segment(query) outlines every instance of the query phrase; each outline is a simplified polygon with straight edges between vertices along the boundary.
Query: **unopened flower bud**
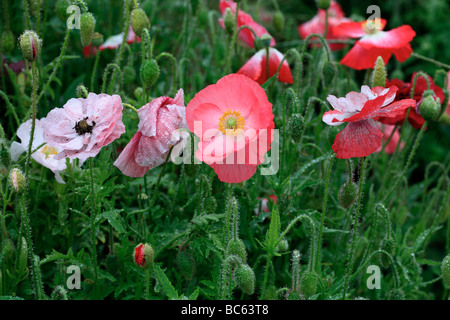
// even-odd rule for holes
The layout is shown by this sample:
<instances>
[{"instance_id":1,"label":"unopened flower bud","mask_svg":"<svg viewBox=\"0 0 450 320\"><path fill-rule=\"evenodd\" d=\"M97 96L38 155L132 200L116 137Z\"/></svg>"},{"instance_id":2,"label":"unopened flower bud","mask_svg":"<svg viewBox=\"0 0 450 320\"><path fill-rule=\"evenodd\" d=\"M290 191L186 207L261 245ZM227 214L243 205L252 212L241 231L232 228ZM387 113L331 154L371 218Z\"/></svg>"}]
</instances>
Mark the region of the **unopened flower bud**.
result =
<instances>
[{"instance_id":1,"label":"unopened flower bud","mask_svg":"<svg viewBox=\"0 0 450 320\"><path fill-rule=\"evenodd\" d=\"M142 97L143 91L142 87L138 87L134 90L134 94L137 99L140 99L141 95Z\"/></svg>"},{"instance_id":2,"label":"unopened flower bud","mask_svg":"<svg viewBox=\"0 0 450 320\"><path fill-rule=\"evenodd\" d=\"M325 10L327 10L330 6L330 0L316 0L318 8Z\"/></svg>"},{"instance_id":3,"label":"unopened flower bud","mask_svg":"<svg viewBox=\"0 0 450 320\"><path fill-rule=\"evenodd\" d=\"M339 202L344 209L348 208L355 202L357 195L358 188L356 184L352 181L346 181L341 187L339 191L338 198Z\"/></svg>"},{"instance_id":4,"label":"unopened flower bud","mask_svg":"<svg viewBox=\"0 0 450 320\"><path fill-rule=\"evenodd\" d=\"M394 289L390 291L389 296L389 300L403 300L405 299L405 295L403 291L404 290L398 289Z\"/></svg>"},{"instance_id":5,"label":"unopened flower bud","mask_svg":"<svg viewBox=\"0 0 450 320\"><path fill-rule=\"evenodd\" d=\"M42 44L42 41L37 34L33 31L27 30L19 37L19 45L22 52L22 56L26 59L31 62L36 60L40 53Z\"/></svg>"},{"instance_id":6,"label":"unopened flower bud","mask_svg":"<svg viewBox=\"0 0 450 320\"><path fill-rule=\"evenodd\" d=\"M142 244L137 245L134 250L134 259L136 264L141 267L145 269L149 268L153 265L154 259L154 251L151 245L146 243L147 244Z\"/></svg>"},{"instance_id":7,"label":"unopened flower bud","mask_svg":"<svg viewBox=\"0 0 450 320\"><path fill-rule=\"evenodd\" d=\"M440 99L435 96L431 95L429 95L424 98L423 99L421 103L417 106L419 110L420 115L426 120L428 121L432 121L436 120L439 115L441 110Z\"/></svg>"},{"instance_id":8,"label":"unopened flower bud","mask_svg":"<svg viewBox=\"0 0 450 320\"><path fill-rule=\"evenodd\" d=\"M196 267L196 263L194 258L191 254L186 251L182 251L177 254L176 261L176 263L177 267L181 274L185 279L189 281L193 279L195 273Z\"/></svg>"},{"instance_id":9,"label":"unopened flower bud","mask_svg":"<svg viewBox=\"0 0 450 320\"><path fill-rule=\"evenodd\" d=\"M371 75L370 82L370 84L372 88L380 86L384 88L386 84L386 75L387 73L385 65L383 60L381 56L378 56L378 57L375 64L374 69Z\"/></svg>"},{"instance_id":10,"label":"unopened flower bud","mask_svg":"<svg viewBox=\"0 0 450 320\"><path fill-rule=\"evenodd\" d=\"M305 126L304 117L300 114L294 114L290 117L288 125L288 130L291 136L295 143L300 143L302 139Z\"/></svg>"},{"instance_id":11,"label":"unopened flower bud","mask_svg":"<svg viewBox=\"0 0 450 320\"><path fill-rule=\"evenodd\" d=\"M289 245L287 240L284 237L278 244L276 250L278 252L284 252L288 250L289 249Z\"/></svg>"},{"instance_id":12,"label":"unopened flower bud","mask_svg":"<svg viewBox=\"0 0 450 320\"><path fill-rule=\"evenodd\" d=\"M235 275L236 282L239 288L245 293L251 295L254 293L255 285L255 276L254 272L252 268L246 264L242 264L236 268Z\"/></svg>"},{"instance_id":13,"label":"unopened flower bud","mask_svg":"<svg viewBox=\"0 0 450 320\"><path fill-rule=\"evenodd\" d=\"M131 24L134 31L136 35L141 37L143 29L150 29L150 21L144 10L140 8L136 8L132 10L131 15Z\"/></svg>"},{"instance_id":14,"label":"unopened flower bud","mask_svg":"<svg viewBox=\"0 0 450 320\"><path fill-rule=\"evenodd\" d=\"M97 32L94 32L93 36L92 37L92 45L96 47L100 46L103 42L104 37L103 36L103 35Z\"/></svg>"},{"instance_id":15,"label":"unopened flower bud","mask_svg":"<svg viewBox=\"0 0 450 320\"><path fill-rule=\"evenodd\" d=\"M0 48L2 52L7 52L5 53L12 51L14 48L15 38L12 32L8 30L4 30L2 33L0 40Z\"/></svg>"},{"instance_id":16,"label":"unopened flower bud","mask_svg":"<svg viewBox=\"0 0 450 320\"><path fill-rule=\"evenodd\" d=\"M228 256L235 255L239 257L242 261L244 264L247 260L247 252L245 246L245 245L241 239L237 238L238 239L231 239L228 243L226 251L226 255Z\"/></svg>"},{"instance_id":17,"label":"unopened flower bud","mask_svg":"<svg viewBox=\"0 0 450 320\"><path fill-rule=\"evenodd\" d=\"M22 171L18 168L13 168L10 172L9 177L9 181L11 186L14 190L15 191L19 193L24 191L26 187L26 180L24 175Z\"/></svg>"},{"instance_id":18,"label":"unopened flower bud","mask_svg":"<svg viewBox=\"0 0 450 320\"><path fill-rule=\"evenodd\" d=\"M396 248L396 244L394 239L390 238L388 238L384 240L382 246L382 250L386 251L388 253L392 256L394 253ZM381 265L385 268L389 267L389 266L391 263L390 259L384 254L381 254L380 257L380 261Z\"/></svg>"},{"instance_id":19,"label":"unopened flower bud","mask_svg":"<svg viewBox=\"0 0 450 320\"><path fill-rule=\"evenodd\" d=\"M25 272L26 269L28 264L28 246L26 241L24 237L22 237L21 240L20 251L18 263L18 268L20 272Z\"/></svg>"},{"instance_id":20,"label":"unopened flower bud","mask_svg":"<svg viewBox=\"0 0 450 320\"><path fill-rule=\"evenodd\" d=\"M95 26L96 22L94 17L91 13L87 12L86 12L81 15L80 20L80 27L81 43L83 47L88 47L91 43L95 28Z\"/></svg>"},{"instance_id":21,"label":"unopened flower bud","mask_svg":"<svg viewBox=\"0 0 450 320\"><path fill-rule=\"evenodd\" d=\"M155 59L149 59L151 60L146 60L141 67L141 79L144 86L145 87L152 87L156 82L159 77L160 73L160 69Z\"/></svg>"},{"instance_id":22,"label":"unopened flower bud","mask_svg":"<svg viewBox=\"0 0 450 320\"><path fill-rule=\"evenodd\" d=\"M224 18L224 24L226 33L230 34L229 35L233 34L235 27L235 17L230 8L228 6L225 11Z\"/></svg>"},{"instance_id":23,"label":"unopened flower bud","mask_svg":"<svg viewBox=\"0 0 450 320\"><path fill-rule=\"evenodd\" d=\"M284 16L281 11L276 11L273 17L273 24L275 28L278 32L282 32L284 29L285 24L285 20Z\"/></svg>"},{"instance_id":24,"label":"unopened flower bud","mask_svg":"<svg viewBox=\"0 0 450 320\"><path fill-rule=\"evenodd\" d=\"M441 266L441 270L444 282L449 286L450 286L450 254L443 259Z\"/></svg>"},{"instance_id":25,"label":"unopened flower bud","mask_svg":"<svg viewBox=\"0 0 450 320\"><path fill-rule=\"evenodd\" d=\"M308 271L304 272L301 278L301 290L306 297L309 297L313 295L317 292L318 282L318 277L316 273L311 271Z\"/></svg>"},{"instance_id":26,"label":"unopened flower bud","mask_svg":"<svg viewBox=\"0 0 450 320\"><path fill-rule=\"evenodd\" d=\"M445 86L445 82L447 77L447 73L446 71L442 69L438 69L435 73L433 78L436 85L442 88L446 87ZM450 79L448 79L449 80L450 82Z\"/></svg>"}]
</instances>

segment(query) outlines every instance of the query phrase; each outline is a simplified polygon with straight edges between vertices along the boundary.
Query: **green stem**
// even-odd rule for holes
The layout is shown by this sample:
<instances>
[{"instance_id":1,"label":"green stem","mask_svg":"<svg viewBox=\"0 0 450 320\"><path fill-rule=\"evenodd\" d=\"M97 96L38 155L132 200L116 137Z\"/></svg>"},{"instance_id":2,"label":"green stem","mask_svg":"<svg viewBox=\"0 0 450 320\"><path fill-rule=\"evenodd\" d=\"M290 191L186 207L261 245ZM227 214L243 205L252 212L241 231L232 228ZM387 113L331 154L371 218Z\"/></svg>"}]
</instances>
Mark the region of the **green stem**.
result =
<instances>
[{"instance_id":1,"label":"green stem","mask_svg":"<svg viewBox=\"0 0 450 320\"><path fill-rule=\"evenodd\" d=\"M100 58L101 51L99 49L96 54L95 60L91 76L90 90L93 91L95 91L94 85L96 73Z\"/></svg>"},{"instance_id":2,"label":"green stem","mask_svg":"<svg viewBox=\"0 0 450 320\"><path fill-rule=\"evenodd\" d=\"M443 63L438 61L413 52L411 55L412 56L422 60L436 64L437 66L445 68L450 70L450 65L446 64Z\"/></svg>"},{"instance_id":3,"label":"green stem","mask_svg":"<svg viewBox=\"0 0 450 320\"><path fill-rule=\"evenodd\" d=\"M90 172L91 180L90 178L91 186L90 184L91 190L91 215L90 219L91 229L91 244L92 256L92 260L94 271L94 278L95 280L94 284L94 288L99 286L98 285L97 260L96 241L96 236L95 219L96 213L95 192L94 187L93 166L94 166L92 157L91 159L90 157Z\"/></svg>"},{"instance_id":4,"label":"green stem","mask_svg":"<svg viewBox=\"0 0 450 320\"><path fill-rule=\"evenodd\" d=\"M234 48L237 38L238 34L237 25L240 2L236 2L235 22L235 27L233 31L232 37L227 50L226 60L225 69L225 74L229 74L230 72L231 62L231 58L233 54Z\"/></svg>"}]
</instances>

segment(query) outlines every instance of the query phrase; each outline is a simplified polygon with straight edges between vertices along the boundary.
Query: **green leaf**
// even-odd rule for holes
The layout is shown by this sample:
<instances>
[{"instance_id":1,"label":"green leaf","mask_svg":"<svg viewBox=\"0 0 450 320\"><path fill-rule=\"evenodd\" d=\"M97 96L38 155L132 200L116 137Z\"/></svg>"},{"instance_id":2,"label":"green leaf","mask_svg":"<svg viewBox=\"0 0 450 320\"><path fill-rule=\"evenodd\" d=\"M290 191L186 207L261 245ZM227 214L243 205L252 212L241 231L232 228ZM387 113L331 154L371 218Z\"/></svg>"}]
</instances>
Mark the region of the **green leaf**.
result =
<instances>
[{"instance_id":1,"label":"green leaf","mask_svg":"<svg viewBox=\"0 0 450 320\"><path fill-rule=\"evenodd\" d=\"M103 218L107 220L116 231L120 233L120 234L125 233L125 227L124 227L122 222L120 219L120 213L124 210L122 209L119 210L117 209L109 211L107 211L103 212L96 217L97 222L98 221Z\"/></svg>"},{"instance_id":2,"label":"green leaf","mask_svg":"<svg viewBox=\"0 0 450 320\"><path fill-rule=\"evenodd\" d=\"M168 298L172 300L176 300L180 299L178 293L173 286L170 281L167 277L162 269L157 265L155 265L154 268L157 279L159 283L163 289Z\"/></svg>"}]
</instances>

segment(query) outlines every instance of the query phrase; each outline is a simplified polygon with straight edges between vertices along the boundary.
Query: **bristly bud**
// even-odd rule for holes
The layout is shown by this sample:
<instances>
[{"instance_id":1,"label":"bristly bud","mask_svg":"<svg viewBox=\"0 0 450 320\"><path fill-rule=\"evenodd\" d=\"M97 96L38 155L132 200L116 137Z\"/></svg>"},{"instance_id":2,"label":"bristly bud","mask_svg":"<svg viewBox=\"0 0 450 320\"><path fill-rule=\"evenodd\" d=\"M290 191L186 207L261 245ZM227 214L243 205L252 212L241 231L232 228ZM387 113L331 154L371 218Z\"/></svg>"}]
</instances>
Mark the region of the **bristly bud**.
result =
<instances>
[{"instance_id":1,"label":"bristly bud","mask_svg":"<svg viewBox=\"0 0 450 320\"><path fill-rule=\"evenodd\" d=\"M437 118L440 114L441 109L440 98L437 97L432 95L428 95L417 105L416 109L418 109L420 114L425 120L429 121L433 121L437 119ZM424 97L426 93L425 91L424 95Z\"/></svg>"},{"instance_id":2,"label":"bristly bud","mask_svg":"<svg viewBox=\"0 0 450 320\"><path fill-rule=\"evenodd\" d=\"M381 56L378 56L378 57L375 64L374 69L371 75L370 82L370 87L372 88L380 86L384 88L386 84L387 73L386 69L385 64Z\"/></svg>"},{"instance_id":3,"label":"bristly bud","mask_svg":"<svg viewBox=\"0 0 450 320\"><path fill-rule=\"evenodd\" d=\"M441 266L441 270L444 282L449 286L450 286L450 254L443 259Z\"/></svg>"},{"instance_id":4,"label":"bristly bud","mask_svg":"<svg viewBox=\"0 0 450 320\"><path fill-rule=\"evenodd\" d=\"M15 38L12 32L8 30L4 30L2 33L0 40L0 49L4 52L6 53L12 51L14 48Z\"/></svg>"},{"instance_id":5,"label":"bristly bud","mask_svg":"<svg viewBox=\"0 0 450 320\"><path fill-rule=\"evenodd\" d=\"M332 82L336 74L336 68L332 61L326 61L323 70L324 80L327 84Z\"/></svg>"},{"instance_id":6,"label":"bristly bud","mask_svg":"<svg viewBox=\"0 0 450 320\"><path fill-rule=\"evenodd\" d=\"M446 84L447 73L446 71L442 69L438 69L435 73L433 78L436 85L442 88L444 88L446 87L445 83ZM450 79L447 80L450 81Z\"/></svg>"},{"instance_id":7,"label":"bristly bud","mask_svg":"<svg viewBox=\"0 0 450 320\"><path fill-rule=\"evenodd\" d=\"M352 181L346 181L341 187L339 191L338 198L339 202L343 208L347 209L348 208L355 202L357 195L358 188L356 184Z\"/></svg>"},{"instance_id":8,"label":"bristly bud","mask_svg":"<svg viewBox=\"0 0 450 320\"><path fill-rule=\"evenodd\" d=\"M311 271L308 271L304 272L301 278L301 290L304 295L308 298L313 295L317 292L318 282L318 277L316 273Z\"/></svg>"},{"instance_id":9,"label":"bristly bud","mask_svg":"<svg viewBox=\"0 0 450 320\"><path fill-rule=\"evenodd\" d=\"M235 17L232 12L230 8L226 8L224 16L224 22L225 30L227 34L232 35L236 26L235 25Z\"/></svg>"},{"instance_id":10,"label":"bristly bud","mask_svg":"<svg viewBox=\"0 0 450 320\"><path fill-rule=\"evenodd\" d=\"M151 87L155 84L159 77L160 73L160 69L155 59L149 59L151 60L146 60L141 67L140 73L141 75L141 79L143 84L145 88Z\"/></svg>"},{"instance_id":11,"label":"bristly bud","mask_svg":"<svg viewBox=\"0 0 450 320\"><path fill-rule=\"evenodd\" d=\"M266 33L264 34L260 37L261 41L261 44L263 48L266 48L270 47L271 42L272 40L272 36Z\"/></svg>"},{"instance_id":12,"label":"bristly bud","mask_svg":"<svg viewBox=\"0 0 450 320\"><path fill-rule=\"evenodd\" d=\"M91 43L95 28L96 21L94 17L91 13L87 12L86 12L81 15L80 20L80 27L81 43L83 47L88 47Z\"/></svg>"},{"instance_id":13,"label":"bristly bud","mask_svg":"<svg viewBox=\"0 0 450 320\"><path fill-rule=\"evenodd\" d=\"M140 8L136 8L132 10L131 15L131 24L134 31L137 36L141 37L143 29L150 29L150 21L144 10Z\"/></svg>"},{"instance_id":14,"label":"bristly bud","mask_svg":"<svg viewBox=\"0 0 450 320\"><path fill-rule=\"evenodd\" d=\"M288 130L291 136L295 143L300 143L302 139L305 126L304 117L300 114L294 114L290 117L288 125Z\"/></svg>"},{"instance_id":15,"label":"bristly bud","mask_svg":"<svg viewBox=\"0 0 450 320\"><path fill-rule=\"evenodd\" d=\"M24 237L22 237L21 240L20 251L18 263L18 268L20 272L24 272L26 270L28 262L28 246L26 241Z\"/></svg>"},{"instance_id":16,"label":"bristly bud","mask_svg":"<svg viewBox=\"0 0 450 320\"><path fill-rule=\"evenodd\" d=\"M19 37L19 45L22 52L22 56L27 60L31 62L36 60L36 58L38 58L41 51L42 43L42 41L37 34L33 31L27 30Z\"/></svg>"},{"instance_id":17,"label":"bristly bud","mask_svg":"<svg viewBox=\"0 0 450 320\"><path fill-rule=\"evenodd\" d=\"M92 38L92 45L96 47L100 46L103 42L104 38L102 34L98 32L94 32Z\"/></svg>"},{"instance_id":18,"label":"bristly bud","mask_svg":"<svg viewBox=\"0 0 450 320\"><path fill-rule=\"evenodd\" d=\"M151 245L146 243L147 244L142 244L137 245L134 250L134 260L136 264L144 269L148 269L149 268L153 265L154 259L154 251Z\"/></svg>"},{"instance_id":19,"label":"bristly bud","mask_svg":"<svg viewBox=\"0 0 450 320\"><path fill-rule=\"evenodd\" d=\"M394 289L390 291L389 296L389 300L403 300L405 299L405 295L403 291L404 290L398 289Z\"/></svg>"},{"instance_id":20,"label":"bristly bud","mask_svg":"<svg viewBox=\"0 0 450 320\"><path fill-rule=\"evenodd\" d=\"M276 11L273 17L273 24L275 28L278 32L282 32L284 29L285 24L285 20L284 16L280 10Z\"/></svg>"},{"instance_id":21,"label":"bristly bud","mask_svg":"<svg viewBox=\"0 0 450 320\"><path fill-rule=\"evenodd\" d=\"M72 3L72 1L70 0L58 0L56 3L55 7L55 11L57 16L61 21L65 23L69 17L69 13L67 13L67 9Z\"/></svg>"},{"instance_id":22,"label":"bristly bud","mask_svg":"<svg viewBox=\"0 0 450 320\"><path fill-rule=\"evenodd\" d=\"M235 255L239 257L242 261L244 263L246 263L247 259L247 254L245 245L242 240L238 238L239 239L231 239L228 243L226 251L226 255L228 256Z\"/></svg>"},{"instance_id":23,"label":"bristly bud","mask_svg":"<svg viewBox=\"0 0 450 320\"><path fill-rule=\"evenodd\" d=\"M196 267L195 259L194 258L191 254L186 251L182 251L177 254L176 260L176 264L178 269L184 278L189 281L193 279L195 273Z\"/></svg>"},{"instance_id":24,"label":"bristly bud","mask_svg":"<svg viewBox=\"0 0 450 320\"><path fill-rule=\"evenodd\" d=\"M23 192L26 188L26 179L22 171L18 168L14 168L10 170L9 178L9 182L11 186L15 192L19 193Z\"/></svg>"},{"instance_id":25,"label":"bristly bud","mask_svg":"<svg viewBox=\"0 0 450 320\"><path fill-rule=\"evenodd\" d=\"M236 282L239 288L245 293L251 296L254 292L255 286L255 276L254 272L252 268L246 264L242 264L236 268L235 275Z\"/></svg>"},{"instance_id":26,"label":"bristly bud","mask_svg":"<svg viewBox=\"0 0 450 320\"><path fill-rule=\"evenodd\" d=\"M325 10L327 10L330 6L330 0L316 0L318 8Z\"/></svg>"},{"instance_id":27,"label":"bristly bud","mask_svg":"<svg viewBox=\"0 0 450 320\"><path fill-rule=\"evenodd\" d=\"M284 252L288 250L289 249L289 245L287 240L284 237L278 244L276 248L276 251L279 252Z\"/></svg>"},{"instance_id":28,"label":"bristly bud","mask_svg":"<svg viewBox=\"0 0 450 320\"><path fill-rule=\"evenodd\" d=\"M391 257L394 253L396 248L396 244L394 239L390 238L388 238L383 241L382 247L381 249L385 251L391 255ZM380 264L385 268L389 267L389 266L391 263L390 259L384 254L381 254L380 257Z\"/></svg>"},{"instance_id":29,"label":"bristly bud","mask_svg":"<svg viewBox=\"0 0 450 320\"><path fill-rule=\"evenodd\" d=\"M115 254L108 254L106 257L105 264L108 272L112 274L113 275L117 274L118 271L120 266L119 265L119 259L117 255Z\"/></svg>"}]
</instances>

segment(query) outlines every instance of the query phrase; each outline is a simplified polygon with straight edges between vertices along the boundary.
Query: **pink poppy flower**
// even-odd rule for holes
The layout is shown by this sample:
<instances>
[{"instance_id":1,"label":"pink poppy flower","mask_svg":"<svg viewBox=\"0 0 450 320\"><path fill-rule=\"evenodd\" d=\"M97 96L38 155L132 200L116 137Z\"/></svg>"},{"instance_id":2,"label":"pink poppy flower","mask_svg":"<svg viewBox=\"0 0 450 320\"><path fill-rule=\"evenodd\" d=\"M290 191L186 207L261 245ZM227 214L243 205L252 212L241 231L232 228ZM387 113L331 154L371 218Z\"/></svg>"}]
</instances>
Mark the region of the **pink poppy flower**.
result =
<instances>
[{"instance_id":1,"label":"pink poppy flower","mask_svg":"<svg viewBox=\"0 0 450 320\"><path fill-rule=\"evenodd\" d=\"M32 150L34 150L43 144L45 144L33 153L31 156L35 161L51 170L55 175L57 182L63 184L65 183L62 178L60 172L66 169L66 163L65 159L56 159L55 157L62 149L47 144L43 136L44 131L42 119L40 120L36 119L34 137L33 139ZM12 161L17 161L22 153L27 152L31 134L32 120L30 119L18 127L17 135L21 141L20 143L14 141L11 145L10 152ZM80 166L83 165L81 161Z\"/></svg>"},{"instance_id":2,"label":"pink poppy flower","mask_svg":"<svg viewBox=\"0 0 450 320\"><path fill-rule=\"evenodd\" d=\"M386 141L391 135L394 129L395 131L392 136L392 137L389 142L384 149L385 154L393 154L395 151L399 143L400 143L399 150L402 150L404 147L404 142L400 140L400 134L399 130L394 128L396 127L394 126L396 125L388 125L377 122L377 128L381 131L382 131L384 135L382 144L383 143L387 142ZM378 152L377 153L382 151L382 146L381 146L374 152Z\"/></svg>"},{"instance_id":3,"label":"pink poppy flower","mask_svg":"<svg viewBox=\"0 0 450 320\"><path fill-rule=\"evenodd\" d=\"M346 122L350 123L336 137L332 148L335 153L337 158L345 159L355 157L365 157L376 151L382 144L383 133L376 128L374 118L381 117L394 117L402 113L403 110L416 104L415 100L411 99L405 99L392 103L398 90L397 86L392 86L388 88L378 87L371 89L367 86L363 85L360 92L350 92L345 97L337 98L331 94L326 98L334 110L325 112L323 116L323 121L329 125L335 126Z\"/></svg>"},{"instance_id":4,"label":"pink poppy flower","mask_svg":"<svg viewBox=\"0 0 450 320\"><path fill-rule=\"evenodd\" d=\"M283 59L284 55L274 48L269 48L269 77L267 75L267 58L266 49L262 49L250 58L250 60L245 63L237 73L239 74L243 74L258 82L261 85L265 83L267 79L273 76L276 72L280 63ZM284 60L279 72L278 76L278 80L285 83L293 83L293 80L290 68L286 60Z\"/></svg>"},{"instance_id":5,"label":"pink poppy flower","mask_svg":"<svg viewBox=\"0 0 450 320\"><path fill-rule=\"evenodd\" d=\"M341 36L337 35L334 31L335 27L344 22L350 22L351 20L345 17L345 15L342 9L339 4L335 1L331 1L330 6L328 9L328 29L326 39L331 40L344 40L349 38L345 36ZM301 38L306 39L309 35L314 34L318 34L323 35L325 31L326 17L326 11L322 9L318 9L318 14L308 21L298 26L298 32ZM330 50L340 50L344 48L347 44L339 44L329 44ZM321 44L316 44L315 46L319 47Z\"/></svg>"},{"instance_id":6,"label":"pink poppy flower","mask_svg":"<svg viewBox=\"0 0 450 320\"><path fill-rule=\"evenodd\" d=\"M164 96L153 100L138 110L139 119L138 130L131 140L123 150L114 164L123 174L132 177L143 177L148 170L156 167L164 163L169 153L170 148L182 142L182 137L181 133L178 129L187 128L185 117L184 92L180 89L174 99Z\"/></svg>"},{"instance_id":7,"label":"pink poppy flower","mask_svg":"<svg viewBox=\"0 0 450 320\"><path fill-rule=\"evenodd\" d=\"M186 119L189 130L200 138L196 157L213 168L221 181L229 183L239 183L250 178L256 171L256 167L264 161L264 156L270 149L270 145L274 138L274 116L272 110L272 105L268 100L265 92L259 84L246 76L238 74L230 74L220 79L216 84L210 85L197 93L187 106L186 111Z\"/></svg>"},{"instance_id":8,"label":"pink poppy flower","mask_svg":"<svg viewBox=\"0 0 450 320\"><path fill-rule=\"evenodd\" d=\"M253 20L251 16L239 9L237 20L237 29L243 26L249 26L256 34L258 38L265 34L270 34L265 28ZM224 21L225 12L227 8L230 8L234 16L236 12L236 3L230 0L220 0L219 8L222 14L222 18L218 20L222 28L225 28ZM251 48L254 48L255 37L251 31L245 28L240 31L238 35L238 39L242 41L246 45ZM274 47L276 43L272 36L270 45Z\"/></svg>"},{"instance_id":9,"label":"pink poppy flower","mask_svg":"<svg viewBox=\"0 0 450 320\"><path fill-rule=\"evenodd\" d=\"M103 44L99 46L99 50L102 51L106 49L115 49L119 47L122 43L123 39L123 31L122 33L112 36L106 39L106 40ZM140 37L136 36L130 24L129 29L127 35L127 43L130 44L136 42L141 42L141 41Z\"/></svg>"},{"instance_id":10,"label":"pink poppy flower","mask_svg":"<svg viewBox=\"0 0 450 320\"><path fill-rule=\"evenodd\" d=\"M341 36L347 36L353 38L360 38L341 61L341 63L351 68L359 70L373 68L378 56L382 57L385 64L387 64L393 53L400 63L408 59L413 51L410 45L410 43L417 33L408 25L404 25L389 31L382 31L386 24L386 20L382 19L375 19L371 21L353 22L348 22L342 23L334 28L334 34Z\"/></svg>"},{"instance_id":11,"label":"pink poppy flower","mask_svg":"<svg viewBox=\"0 0 450 320\"><path fill-rule=\"evenodd\" d=\"M120 137L125 131L125 127L122 121L122 114L123 108L121 98L117 95L113 95L89 93L87 99L80 98L76 99L71 99L65 104L63 108L56 108L50 111L46 118L42 120L44 131L44 138L50 145L63 150L55 156L55 159L62 159L67 156L72 159L77 158L83 161L90 157L95 157L100 151L102 147L107 145Z\"/></svg>"}]
</instances>

